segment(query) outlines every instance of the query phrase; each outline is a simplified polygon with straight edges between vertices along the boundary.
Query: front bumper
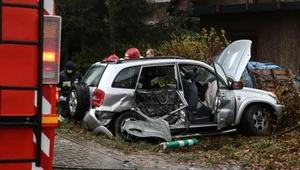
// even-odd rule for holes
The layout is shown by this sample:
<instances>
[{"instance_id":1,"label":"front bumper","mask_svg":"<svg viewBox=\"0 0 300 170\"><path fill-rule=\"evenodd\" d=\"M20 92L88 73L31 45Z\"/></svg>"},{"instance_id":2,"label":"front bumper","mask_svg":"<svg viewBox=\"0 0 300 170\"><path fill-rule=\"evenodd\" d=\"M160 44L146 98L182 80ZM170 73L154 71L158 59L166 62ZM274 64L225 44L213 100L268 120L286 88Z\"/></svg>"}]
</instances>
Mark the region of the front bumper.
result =
<instances>
[{"instance_id":1,"label":"front bumper","mask_svg":"<svg viewBox=\"0 0 300 170\"><path fill-rule=\"evenodd\" d=\"M93 131L93 133L98 134L98 133L102 133L106 135L111 139L113 136L113 134L98 120L95 113L96 113L96 110L94 109L90 109L90 110L86 112L84 119L84 123L87 128Z\"/></svg>"},{"instance_id":2,"label":"front bumper","mask_svg":"<svg viewBox=\"0 0 300 170\"><path fill-rule=\"evenodd\" d=\"M282 112L283 108L283 105L279 104L277 104L273 107L276 113L276 114L278 121L281 121L283 117L283 110Z\"/></svg>"}]
</instances>

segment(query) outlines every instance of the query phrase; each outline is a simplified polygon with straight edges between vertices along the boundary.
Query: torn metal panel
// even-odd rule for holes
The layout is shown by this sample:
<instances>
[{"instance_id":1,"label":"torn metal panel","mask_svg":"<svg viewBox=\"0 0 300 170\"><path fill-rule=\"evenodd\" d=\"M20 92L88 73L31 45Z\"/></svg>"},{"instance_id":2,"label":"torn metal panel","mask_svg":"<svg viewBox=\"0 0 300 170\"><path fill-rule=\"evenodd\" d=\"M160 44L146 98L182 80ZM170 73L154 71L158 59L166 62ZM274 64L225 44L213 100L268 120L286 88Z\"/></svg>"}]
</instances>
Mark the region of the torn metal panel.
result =
<instances>
[{"instance_id":1,"label":"torn metal panel","mask_svg":"<svg viewBox=\"0 0 300 170\"><path fill-rule=\"evenodd\" d=\"M139 137L154 137L163 139L166 141L171 141L172 139L171 134L168 123L165 121L161 119L154 119L156 120L152 120L140 121L142 120L134 121L130 120L125 122L124 127L123 125L122 130L126 130L126 132L132 135Z\"/></svg>"},{"instance_id":2,"label":"torn metal panel","mask_svg":"<svg viewBox=\"0 0 300 170\"><path fill-rule=\"evenodd\" d=\"M145 121L140 120L138 121L127 121L122 128L124 130L128 133L135 136L140 137L154 137L163 139L166 141L170 141L172 140L170 128L170 125L175 124L184 124L185 120L180 113L183 109L187 107L187 104L182 94L177 89L173 89L161 88L163 89L143 90L137 90L135 94L135 105L132 109L140 115L145 118ZM183 120L182 122L179 120Z\"/></svg>"},{"instance_id":3,"label":"torn metal panel","mask_svg":"<svg viewBox=\"0 0 300 170\"><path fill-rule=\"evenodd\" d=\"M92 129L94 134L102 133L109 137L111 139L113 136L113 134L104 126L102 124L96 117L95 115L95 111L94 109L90 109L92 110L86 114L84 118L84 121L83 122L85 127L89 129Z\"/></svg>"},{"instance_id":4,"label":"torn metal panel","mask_svg":"<svg viewBox=\"0 0 300 170\"><path fill-rule=\"evenodd\" d=\"M154 118L160 118L166 120L170 124L176 123L178 119L179 112L185 108L187 107L186 101L185 100L183 96L178 90L174 89L170 89L162 88L163 89L143 90L138 90L136 91L135 100L135 109L137 109L141 112L149 117Z\"/></svg>"},{"instance_id":5,"label":"torn metal panel","mask_svg":"<svg viewBox=\"0 0 300 170\"><path fill-rule=\"evenodd\" d=\"M176 90L166 89L156 89L154 90L138 90L136 91L135 100L137 107L139 107L145 114L150 116L151 117L159 117L163 115L167 114L172 111L175 110L176 105L179 105L178 98L178 94L177 96Z\"/></svg>"}]
</instances>

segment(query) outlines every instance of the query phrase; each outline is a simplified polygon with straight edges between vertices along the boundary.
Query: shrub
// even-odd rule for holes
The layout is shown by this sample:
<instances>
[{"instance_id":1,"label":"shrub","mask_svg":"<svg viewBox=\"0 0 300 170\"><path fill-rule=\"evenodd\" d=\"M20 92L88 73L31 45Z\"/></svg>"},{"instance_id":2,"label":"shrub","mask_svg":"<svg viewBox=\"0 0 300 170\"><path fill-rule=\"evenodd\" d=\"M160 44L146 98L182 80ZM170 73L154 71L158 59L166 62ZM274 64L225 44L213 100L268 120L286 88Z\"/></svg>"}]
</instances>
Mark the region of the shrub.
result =
<instances>
[{"instance_id":1,"label":"shrub","mask_svg":"<svg viewBox=\"0 0 300 170\"><path fill-rule=\"evenodd\" d=\"M287 125L293 124L293 125L297 124L297 121L300 117L300 107L299 103L300 99L300 92L299 94L300 87L299 85L295 85L293 82L292 78L290 78L290 80L284 85L278 85L276 88L276 94L280 103L284 105L283 112L285 119L285 120L283 123Z\"/></svg>"},{"instance_id":2,"label":"shrub","mask_svg":"<svg viewBox=\"0 0 300 170\"><path fill-rule=\"evenodd\" d=\"M229 43L226 38L225 35L225 31L223 30L219 33L213 28L209 29L211 30L202 29L201 33L199 34L195 34L194 36L188 35L180 37L176 37L174 38L170 41L165 42L160 46L157 47L157 55L164 56L180 56L186 58L198 60L200 60L207 63L211 63L212 62L212 58L220 53L222 49L228 45Z\"/></svg>"}]
</instances>

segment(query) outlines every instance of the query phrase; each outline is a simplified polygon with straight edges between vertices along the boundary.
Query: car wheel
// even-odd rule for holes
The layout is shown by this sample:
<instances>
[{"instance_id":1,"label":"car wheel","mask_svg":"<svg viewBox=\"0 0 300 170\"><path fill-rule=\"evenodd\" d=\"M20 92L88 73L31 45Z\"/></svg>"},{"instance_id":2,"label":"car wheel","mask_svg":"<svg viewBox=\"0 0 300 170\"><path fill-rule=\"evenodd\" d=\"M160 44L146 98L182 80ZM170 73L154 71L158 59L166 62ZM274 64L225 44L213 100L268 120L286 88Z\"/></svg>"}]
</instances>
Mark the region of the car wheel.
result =
<instances>
[{"instance_id":1,"label":"car wheel","mask_svg":"<svg viewBox=\"0 0 300 170\"><path fill-rule=\"evenodd\" d=\"M240 124L243 131L247 133L249 135L262 136L270 134L271 128L272 127L271 120L271 110L267 107L264 105L260 104L256 104L248 107L245 111L242 117L241 124Z\"/></svg>"},{"instance_id":2,"label":"car wheel","mask_svg":"<svg viewBox=\"0 0 300 170\"><path fill-rule=\"evenodd\" d=\"M75 120L80 121L84 118L85 114L86 111L88 110L90 101L89 96L89 91L88 87L84 84L82 83L78 83L80 84L73 84L70 90L70 92L68 98L69 109L70 117Z\"/></svg>"},{"instance_id":3,"label":"car wheel","mask_svg":"<svg viewBox=\"0 0 300 170\"><path fill-rule=\"evenodd\" d=\"M122 130L122 126L124 125L126 121L133 120L143 120L144 118L137 113L133 111L126 111L128 112L121 113L116 119L113 125L114 127L114 129L115 135L120 137L125 140L125 141L130 142L137 140L138 137L131 135L130 134L125 131L127 130Z\"/></svg>"}]
</instances>

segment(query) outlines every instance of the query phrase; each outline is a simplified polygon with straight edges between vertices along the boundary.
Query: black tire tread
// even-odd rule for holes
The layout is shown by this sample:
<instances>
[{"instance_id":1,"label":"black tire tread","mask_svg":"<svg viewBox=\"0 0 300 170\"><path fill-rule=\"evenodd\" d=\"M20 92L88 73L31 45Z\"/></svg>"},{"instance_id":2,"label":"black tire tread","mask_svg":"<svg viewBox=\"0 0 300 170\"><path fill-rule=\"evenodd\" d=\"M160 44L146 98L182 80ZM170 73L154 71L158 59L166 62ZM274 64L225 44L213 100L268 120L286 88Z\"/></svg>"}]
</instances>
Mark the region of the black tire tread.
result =
<instances>
[{"instance_id":1,"label":"black tire tread","mask_svg":"<svg viewBox=\"0 0 300 170\"><path fill-rule=\"evenodd\" d=\"M256 131L256 129L252 123L253 112L254 112L260 108L264 108L270 111L268 108L261 104L253 104L249 106L248 106L244 112L242 117L241 119L240 126L240 130L248 135L253 136L263 136L269 133L271 129L271 125L270 116L269 114L269 126L267 130L263 133Z\"/></svg>"},{"instance_id":2,"label":"black tire tread","mask_svg":"<svg viewBox=\"0 0 300 170\"><path fill-rule=\"evenodd\" d=\"M86 111L88 110L90 102L89 95L89 91L88 87L84 84L83 83L79 83L77 84L73 84L70 90L70 93L73 90L75 90L77 95L77 107L75 112L74 115L70 114L70 117L75 120L80 121L84 118L85 114Z\"/></svg>"}]
</instances>

